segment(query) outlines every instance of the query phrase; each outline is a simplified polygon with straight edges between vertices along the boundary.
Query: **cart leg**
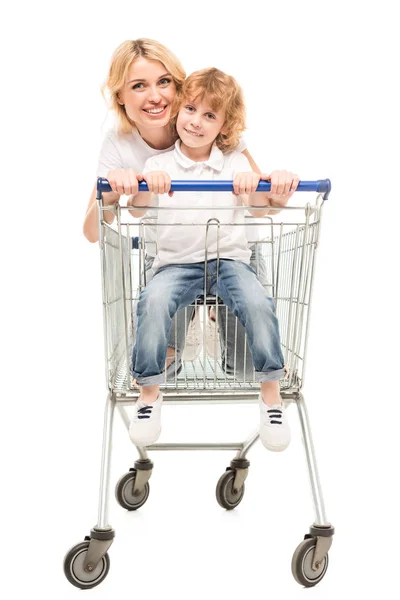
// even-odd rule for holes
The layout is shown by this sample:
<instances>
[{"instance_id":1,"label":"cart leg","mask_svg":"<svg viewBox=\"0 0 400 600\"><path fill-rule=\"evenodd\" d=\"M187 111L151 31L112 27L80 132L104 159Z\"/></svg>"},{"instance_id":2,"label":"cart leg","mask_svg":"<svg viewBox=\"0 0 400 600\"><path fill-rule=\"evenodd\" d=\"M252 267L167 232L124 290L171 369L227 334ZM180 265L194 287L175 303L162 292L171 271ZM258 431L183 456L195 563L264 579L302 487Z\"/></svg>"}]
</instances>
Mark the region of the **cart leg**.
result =
<instances>
[{"instance_id":1,"label":"cart leg","mask_svg":"<svg viewBox=\"0 0 400 600\"><path fill-rule=\"evenodd\" d=\"M308 415L303 394L299 393L296 399L307 461L316 517L314 524L310 528L310 533L305 535L304 541L299 544L294 553L292 560L292 572L297 582L307 587L313 586L323 578L328 565L328 552L331 546L335 528L327 521L319 477Z\"/></svg>"},{"instance_id":2,"label":"cart leg","mask_svg":"<svg viewBox=\"0 0 400 600\"><path fill-rule=\"evenodd\" d=\"M100 482L98 516L98 522L94 529L99 531L103 531L112 529L108 522L109 487L110 471L111 443L114 411L115 407L115 396L110 392L107 398L104 417L103 439L102 450L102 456Z\"/></svg>"},{"instance_id":3,"label":"cart leg","mask_svg":"<svg viewBox=\"0 0 400 600\"><path fill-rule=\"evenodd\" d=\"M315 510L316 518L314 525L316 527L326 528L331 526L326 517L324 504L317 466L310 425L307 411L303 395L300 392L296 401L303 437L306 456Z\"/></svg>"}]
</instances>

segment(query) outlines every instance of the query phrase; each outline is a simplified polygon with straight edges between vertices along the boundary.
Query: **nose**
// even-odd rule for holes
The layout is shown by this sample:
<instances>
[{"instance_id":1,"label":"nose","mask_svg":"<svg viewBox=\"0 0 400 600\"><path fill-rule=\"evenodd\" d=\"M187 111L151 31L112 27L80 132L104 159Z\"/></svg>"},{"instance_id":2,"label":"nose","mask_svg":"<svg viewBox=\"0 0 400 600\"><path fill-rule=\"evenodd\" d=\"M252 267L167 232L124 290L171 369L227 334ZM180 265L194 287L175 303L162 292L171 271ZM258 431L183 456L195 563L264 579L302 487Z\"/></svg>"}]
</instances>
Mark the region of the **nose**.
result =
<instances>
[{"instance_id":1,"label":"nose","mask_svg":"<svg viewBox=\"0 0 400 600\"><path fill-rule=\"evenodd\" d=\"M193 114L191 117L190 122L193 127L193 128L198 129L200 126L200 118L198 114Z\"/></svg>"},{"instance_id":2,"label":"nose","mask_svg":"<svg viewBox=\"0 0 400 600\"><path fill-rule=\"evenodd\" d=\"M157 87L155 86L153 86L149 88L149 93L148 100L151 102L156 104L160 102L161 100L161 96L159 91Z\"/></svg>"}]
</instances>

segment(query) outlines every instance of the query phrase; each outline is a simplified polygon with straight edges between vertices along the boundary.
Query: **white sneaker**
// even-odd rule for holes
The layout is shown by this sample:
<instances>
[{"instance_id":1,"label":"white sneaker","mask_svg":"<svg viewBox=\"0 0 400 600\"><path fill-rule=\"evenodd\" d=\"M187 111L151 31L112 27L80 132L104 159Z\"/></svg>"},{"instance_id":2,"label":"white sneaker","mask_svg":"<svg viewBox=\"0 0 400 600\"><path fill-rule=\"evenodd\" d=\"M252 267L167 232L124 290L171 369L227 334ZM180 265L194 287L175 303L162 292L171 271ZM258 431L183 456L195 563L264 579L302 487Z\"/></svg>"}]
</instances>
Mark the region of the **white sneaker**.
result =
<instances>
[{"instance_id":1,"label":"white sneaker","mask_svg":"<svg viewBox=\"0 0 400 600\"><path fill-rule=\"evenodd\" d=\"M260 410L260 438L264 446L271 451L282 451L286 449L290 443L291 437L290 431L287 418L283 404L276 404L269 406L264 403L260 394L259 398Z\"/></svg>"},{"instance_id":2,"label":"white sneaker","mask_svg":"<svg viewBox=\"0 0 400 600\"><path fill-rule=\"evenodd\" d=\"M207 319L206 332L206 348L208 356L213 359L217 360L221 360L221 352L220 341L219 328L216 321L212 320L208 311Z\"/></svg>"},{"instance_id":3,"label":"white sneaker","mask_svg":"<svg viewBox=\"0 0 400 600\"><path fill-rule=\"evenodd\" d=\"M139 398L134 407L134 414L129 429L129 435L133 443L139 447L146 447L156 442L160 435L161 431L161 409L163 398L162 394L159 393L157 400L150 404L147 404Z\"/></svg>"},{"instance_id":4,"label":"white sneaker","mask_svg":"<svg viewBox=\"0 0 400 600\"><path fill-rule=\"evenodd\" d=\"M200 321L200 317L199 310L195 309L194 317L190 321L186 337L185 346L182 356L182 361L192 361L196 359L200 354L202 349L202 345L203 333Z\"/></svg>"}]
</instances>

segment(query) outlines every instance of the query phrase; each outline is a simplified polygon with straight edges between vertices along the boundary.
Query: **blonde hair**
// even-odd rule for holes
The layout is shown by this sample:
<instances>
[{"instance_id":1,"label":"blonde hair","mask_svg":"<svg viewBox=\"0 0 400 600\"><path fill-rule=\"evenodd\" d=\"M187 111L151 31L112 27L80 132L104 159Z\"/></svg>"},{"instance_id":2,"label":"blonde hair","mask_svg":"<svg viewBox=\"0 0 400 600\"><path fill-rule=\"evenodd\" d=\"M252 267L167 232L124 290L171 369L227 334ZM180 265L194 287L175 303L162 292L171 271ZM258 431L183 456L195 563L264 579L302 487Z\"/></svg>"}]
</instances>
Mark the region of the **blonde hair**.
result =
<instances>
[{"instance_id":1,"label":"blonde hair","mask_svg":"<svg viewBox=\"0 0 400 600\"><path fill-rule=\"evenodd\" d=\"M186 75L180 62L174 54L159 42L150 39L143 38L135 40L129 40L124 42L117 48L112 57L111 63L106 81L102 87L103 96L107 89L109 96L110 108L116 113L119 124L120 131L126 133L131 131L135 124L128 116L123 106L118 101L118 94L122 89L126 81L129 68L137 58L142 57L148 60L152 60L161 62L172 77L174 81L178 96L181 90Z\"/></svg>"},{"instance_id":2,"label":"blonde hair","mask_svg":"<svg viewBox=\"0 0 400 600\"><path fill-rule=\"evenodd\" d=\"M225 110L225 122L222 129L224 133L220 132L215 141L219 149L224 152L228 152L236 149L239 144L240 136L245 129L245 107L243 93L241 88L234 78L215 68L209 68L194 72L187 78L183 84L181 92L177 95L173 110L173 123L176 124L177 117L181 103L189 99L192 100L197 99L202 100L206 97L211 109L217 111L223 109Z\"/></svg>"}]
</instances>

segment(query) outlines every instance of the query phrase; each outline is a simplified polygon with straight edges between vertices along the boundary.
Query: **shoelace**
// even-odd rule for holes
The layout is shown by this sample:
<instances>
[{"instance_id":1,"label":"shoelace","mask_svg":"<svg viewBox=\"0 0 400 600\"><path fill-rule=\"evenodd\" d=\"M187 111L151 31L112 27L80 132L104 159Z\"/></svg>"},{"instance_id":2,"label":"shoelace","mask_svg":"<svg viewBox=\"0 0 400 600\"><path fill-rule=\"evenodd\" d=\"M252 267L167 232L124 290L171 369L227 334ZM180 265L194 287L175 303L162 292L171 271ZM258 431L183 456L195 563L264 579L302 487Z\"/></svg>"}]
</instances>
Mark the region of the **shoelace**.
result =
<instances>
[{"instance_id":1,"label":"shoelace","mask_svg":"<svg viewBox=\"0 0 400 600\"><path fill-rule=\"evenodd\" d=\"M282 419L282 410L280 409L270 409L266 412L268 412L269 420L271 425L275 424L280 425L282 425L282 420L276 420L278 419Z\"/></svg>"},{"instance_id":2,"label":"shoelace","mask_svg":"<svg viewBox=\"0 0 400 600\"><path fill-rule=\"evenodd\" d=\"M153 407L154 406L146 405L138 410L137 415L138 419L149 419L151 415Z\"/></svg>"}]
</instances>

